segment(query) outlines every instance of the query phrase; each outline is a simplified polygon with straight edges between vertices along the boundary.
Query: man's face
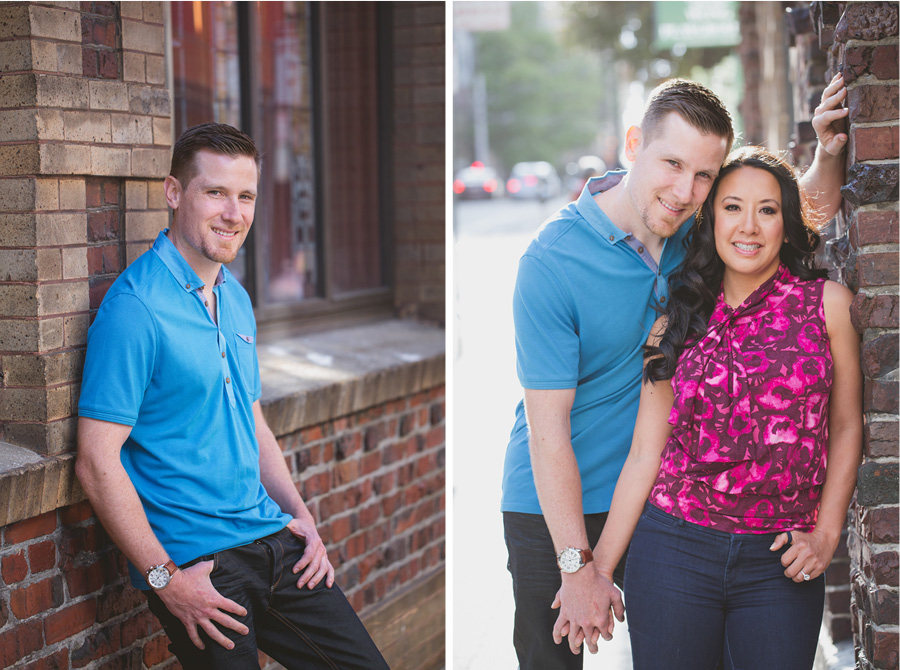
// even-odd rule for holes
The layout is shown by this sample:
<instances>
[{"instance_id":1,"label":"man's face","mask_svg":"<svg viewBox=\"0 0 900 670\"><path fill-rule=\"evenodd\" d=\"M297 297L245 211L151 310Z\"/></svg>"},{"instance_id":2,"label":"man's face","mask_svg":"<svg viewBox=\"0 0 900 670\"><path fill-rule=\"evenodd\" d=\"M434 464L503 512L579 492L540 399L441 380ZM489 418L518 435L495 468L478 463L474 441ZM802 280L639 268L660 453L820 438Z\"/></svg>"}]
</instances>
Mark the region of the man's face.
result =
<instances>
[{"instance_id":1,"label":"man's face","mask_svg":"<svg viewBox=\"0 0 900 670\"><path fill-rule=\"evenodd\" d=\"M672 112L662 119L648 143L637 128L630 129L626 141L626 156L634 162L628 176L628 189L630 203L641 225L652 234L660 238L668 238L675 234L686 220L702 205L727 154L727 138L703 133L683 119L679 114Z\"/></svg>"},{"instance_id":2,"label":"man's face","mask_svg":"<svg viewBox=\"0 0 900 670\"><path fill-rule=\"evenodd\" d=\"M252 158L243 156L235 158L201 149L194 157L196 175L184 186L172 176L167 177L165 186L168 203L176 213L169 237L191 266L196 269L210 264L229 263L234 260L250 229L254 216L258 176L256 164Z\"/></svg>"}]
</instances>

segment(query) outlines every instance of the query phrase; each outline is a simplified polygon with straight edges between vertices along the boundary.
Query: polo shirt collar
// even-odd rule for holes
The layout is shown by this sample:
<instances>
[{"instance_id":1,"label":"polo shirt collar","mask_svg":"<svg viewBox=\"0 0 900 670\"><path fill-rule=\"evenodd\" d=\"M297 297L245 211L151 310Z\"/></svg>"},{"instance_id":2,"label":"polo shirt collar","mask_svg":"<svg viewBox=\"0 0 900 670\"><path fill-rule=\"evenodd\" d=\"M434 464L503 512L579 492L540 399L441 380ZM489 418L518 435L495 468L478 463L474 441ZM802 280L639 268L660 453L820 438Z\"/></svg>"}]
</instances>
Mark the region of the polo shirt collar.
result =
<instances>
[{"instance_id":1,"label":"polo shirt collar","mask_svg":"<svg viewBox=\"0 0 900 670\"><path fill-rule=\"evenodd\" d=\"M627 170L613 170L600 177L591 178L585 185L576 203L577 211L604 239L613 244L628 237L629 233L623 231L614 224L598 205L593 196L601 192L608 190L619 183L627 173Z\"/></svg>"},{"instance_id":2,"label":"polo shirt collar","mask_svg":"<svg viewBox=\"0 0 900 670\"><path fill-rule=\"evenodd\" d=\"M192 292L204 285L202 281L168 237L168 227L160 232L155 241L152 248L169 270L184 291ZM225 282L224 267L220 267L214 286L218 286Z\"/></svg>"}]
</instances>

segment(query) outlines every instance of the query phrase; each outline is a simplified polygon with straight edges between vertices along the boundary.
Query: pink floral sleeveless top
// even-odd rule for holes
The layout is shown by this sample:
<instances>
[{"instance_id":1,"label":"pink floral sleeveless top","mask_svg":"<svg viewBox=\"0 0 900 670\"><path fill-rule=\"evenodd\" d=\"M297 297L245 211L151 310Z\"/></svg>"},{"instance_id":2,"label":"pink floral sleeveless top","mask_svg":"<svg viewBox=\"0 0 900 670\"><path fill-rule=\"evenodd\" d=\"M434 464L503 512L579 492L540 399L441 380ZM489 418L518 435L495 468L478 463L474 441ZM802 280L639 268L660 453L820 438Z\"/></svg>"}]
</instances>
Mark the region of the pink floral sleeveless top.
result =
<instances>
[{"instance_id":1,"label":"pink floral sleeveless top","mask_svg":"<svg viewBox=\"0 0 900 670\"><path fill-rule=\"evenodd\" d=\"M813 530L825 475L828 438L828 408L833 369L822 298L825 280L801 281L783 266L734 310L726 304L721 292L704 337L681 355L672 383L676 398L669 419L673 432L663 452L661 467L648 501L666 512L694 523L733 533L767 533L785 530Z\"/></svg>"}]
</instances>

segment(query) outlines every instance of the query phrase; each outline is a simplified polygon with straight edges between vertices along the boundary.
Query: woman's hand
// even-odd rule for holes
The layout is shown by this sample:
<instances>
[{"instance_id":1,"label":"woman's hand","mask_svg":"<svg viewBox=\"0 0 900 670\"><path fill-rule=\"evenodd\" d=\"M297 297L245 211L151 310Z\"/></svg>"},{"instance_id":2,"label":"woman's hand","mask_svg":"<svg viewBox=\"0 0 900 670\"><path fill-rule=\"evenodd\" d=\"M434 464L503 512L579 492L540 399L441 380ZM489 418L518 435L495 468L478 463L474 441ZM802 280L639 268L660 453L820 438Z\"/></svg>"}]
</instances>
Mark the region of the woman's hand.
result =
<instances>
[{"instance_id":1,"label":"woman's hand","mask_svg":"<svg viewBox=\"0 0 900 670\"><path fill-rule=\"evenodd\" d=\"M837 546L839 538L833 539L826 537L824 533L814 530L809 533L794 531L779 534L770 548L771 551L777 551L790 542L790 546L781 557L781 563L786 568L784 572L785 576L798 583L814 579L823 574L830 564Z\"/></svg>"}]
</instances>

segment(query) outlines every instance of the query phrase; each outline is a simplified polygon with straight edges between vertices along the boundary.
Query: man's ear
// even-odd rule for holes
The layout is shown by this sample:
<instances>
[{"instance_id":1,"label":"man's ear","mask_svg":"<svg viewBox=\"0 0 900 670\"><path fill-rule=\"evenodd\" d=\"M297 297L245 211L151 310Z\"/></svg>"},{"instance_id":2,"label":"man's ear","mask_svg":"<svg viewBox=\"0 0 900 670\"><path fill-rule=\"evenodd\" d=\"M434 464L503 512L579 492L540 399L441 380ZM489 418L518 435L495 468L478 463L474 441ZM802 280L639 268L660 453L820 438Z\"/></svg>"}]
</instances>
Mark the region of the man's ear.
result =
<instances>
[{"instance_id":1,"label":"man's ear","mask_svg":"<svg viewBox=\"0 0 900 670\"><path fill-rule=\"evenodd\" d=\"M176 178L169 174L164 181L164 190L166 199L169 207L175 210L178 208L183 190L180 183Z\"/></svg>"},{"instance_id":2,"label":"man's ear","mask_svg":"<svg viewBox=\"0 0 900 670\"><path fill-rule=\"evenodd\" d=\"M638 126L630 126L626 134L624 149L625 156L629 161L634 162L637 152L643 141L642 132L641 128Z\"/></svg>"}]
</instances>

